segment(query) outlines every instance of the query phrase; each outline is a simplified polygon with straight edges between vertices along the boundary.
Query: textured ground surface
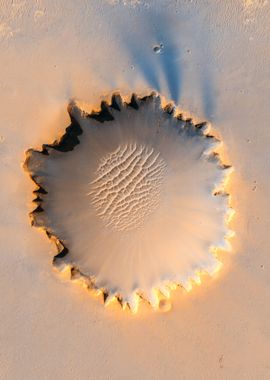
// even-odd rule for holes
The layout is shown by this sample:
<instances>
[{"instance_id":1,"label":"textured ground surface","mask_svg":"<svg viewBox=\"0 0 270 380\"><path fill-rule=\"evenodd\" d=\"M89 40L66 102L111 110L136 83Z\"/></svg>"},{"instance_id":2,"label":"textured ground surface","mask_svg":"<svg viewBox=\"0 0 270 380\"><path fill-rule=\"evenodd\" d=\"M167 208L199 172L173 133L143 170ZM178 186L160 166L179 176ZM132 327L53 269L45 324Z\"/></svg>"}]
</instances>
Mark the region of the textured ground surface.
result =
<instances>
[{"instance_id":1,"label":"textured ground surface","mask_svg":"<svg viewBox=\"0 0 270 380\"><path fill-rule=\"evenodd\" d=\"M269 304L270 247L269 230L270 221L269 132L270 55L269 50L269 4L265 1L115 1L2 1L0 5L1 72L0 77L1 121L0 128L0 181L1 185L0 244L1 257L0 274L1 319L0 334L0 378L5 380L36 379L114 379L195 379L270 379L269 353L270 349ZM92 298L69 282L61 281L51 270L51 259L55 251L45 235L30 227L28 213L31 209L33 185L23 171L24 151L30 147L39 147L45 141L53 141L56 131L60 137L68 123L66 105L71 97L80 99L95 107L115 89L127 95L131 89L140 94L156 89L198 118L210 120L225 143L224 159L235 167L230 187L236 214L231 227L236 231L232 254L222 256L224 267L217 280L205 282L188 295L176 290L173 296L173 309L168 313L153 313L146 307L135 316L122 312L117 306L104 310L102 303Z\"/></svg>"}]
</instances>

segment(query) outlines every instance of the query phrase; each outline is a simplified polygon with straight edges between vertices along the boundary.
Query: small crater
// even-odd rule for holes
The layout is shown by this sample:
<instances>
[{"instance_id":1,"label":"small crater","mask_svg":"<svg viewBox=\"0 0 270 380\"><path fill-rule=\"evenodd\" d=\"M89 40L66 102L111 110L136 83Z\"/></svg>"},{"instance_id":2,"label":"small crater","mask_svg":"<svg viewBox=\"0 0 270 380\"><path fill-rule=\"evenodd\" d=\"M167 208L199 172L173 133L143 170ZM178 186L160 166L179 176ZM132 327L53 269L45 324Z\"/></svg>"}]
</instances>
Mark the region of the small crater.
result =
<instances>
[{"instance_id":1,"label":"small crater","mask_svg":"<svg viewBox=\"0 0 270 380\"><path fill-rule=\"evenodd\" d=\"M221 368L221 370L224 366L223 362L224 360L224 355L221 355L219 359L219 368Z\"/></svg>"},{"instance_id":2,"label":"small crater","mask_svg":"<svg viewBox=\"0 0 270 380\"><path fill-rule=\"evenodd\" d=\"M253 181L253 185L254 184L252 188L252 191L256 191L257 189L257 181Z\"/></svg>"},{"instance_id":3,"label":"small crater","mask_svg":"<svg viewBox=\"0 0 270 380\"><path fill-rule=\"evenodd\" d=\"M164 313L169 312L171 309L172 308L171 301L167 299L162 299L161 301L160 299L159 306L159 310Z\"/></svg>"},{"instance_id":4,"label":"small crater","mask_svg":"<svg viewBox=\"0 0 270 380\"><path fill-rule=\"evenodd\" d=\"M154 53L159 54L163 51L164 47L163 43L159 43L161 44L154 45L153 48L152 47Z\"/></svg>"}]
</instances>

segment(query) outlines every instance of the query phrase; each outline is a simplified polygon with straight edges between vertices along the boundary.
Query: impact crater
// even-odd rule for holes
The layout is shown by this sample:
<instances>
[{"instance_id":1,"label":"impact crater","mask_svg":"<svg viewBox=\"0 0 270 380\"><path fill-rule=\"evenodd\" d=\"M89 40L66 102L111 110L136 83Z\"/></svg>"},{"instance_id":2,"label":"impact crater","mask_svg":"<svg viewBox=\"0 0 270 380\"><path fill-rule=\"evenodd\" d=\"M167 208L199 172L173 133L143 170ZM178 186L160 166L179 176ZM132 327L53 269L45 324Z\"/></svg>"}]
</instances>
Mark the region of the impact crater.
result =
<instances>
[{"instance_id":1,"label":"impact crater","mask_svg":"<svg viewBox=\"0 0 270 380\"><path fill-rule=\"evenodd\" d=\"M30 215L33 225L42 229L55 244L57 250L52 265L58 270L69 274L70 279L103 296L106 304L116 299L122 306L137 311L141 299L147 300L154 308L170 309L170 304L163 300L169 297L172 289L179 286L189 291L195 284L200 284L202 274L213 275L223 266L218 258L218 249L229 250L232 233L227 226L233 213L229 203L229 195L226 190L226 183L233 168L221 162L216 148L222 143L210 134L210 127L206 122L196 123L177 112L173 103L163 107L159 95L153 94L140 98L133 94L127 103L119 94L113 94L110 103L102 102L100 111L87 113L74 102L67 106L71 121L62 138L49 144L44 144L40 150L29 149L26 155L25 168L36 185L34 202L36 206Z\"/></svg>"}]
</instances>

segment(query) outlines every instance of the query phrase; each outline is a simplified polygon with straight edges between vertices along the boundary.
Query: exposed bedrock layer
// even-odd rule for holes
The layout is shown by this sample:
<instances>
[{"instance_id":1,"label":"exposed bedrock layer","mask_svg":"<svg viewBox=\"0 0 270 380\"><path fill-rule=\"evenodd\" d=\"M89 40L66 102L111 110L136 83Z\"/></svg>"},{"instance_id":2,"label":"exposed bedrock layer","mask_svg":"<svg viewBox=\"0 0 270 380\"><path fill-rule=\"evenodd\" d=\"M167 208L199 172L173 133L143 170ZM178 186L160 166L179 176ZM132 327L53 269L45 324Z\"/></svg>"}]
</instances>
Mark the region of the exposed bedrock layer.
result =
<instances>
[{"instance_id":1,"label":"exposed bedrock layer","mask_svg":"<svg viewBox=\"0 0 270 380\"><path fill-rule=\"evenodd\" d=\"M74 102L68 106L71 123L60 140L50 144L44 144L41 151L28 150L25 167L38 187L35 191L37 208L31 213L33 225L41 227L56 244L58 252L54 259L54 265L61 270L69 268L72 278L82 282L85 286L102 291L107 302L114 298L136 311L140 297L147 299L155 307L159 304L159 292L168 297L172 285L177 284L189 289L192 281L198 281L201 272L212 274L219 269L220 263L215 254L219 247L229 249L227 239L230 233L227 226L228 218L232 211L228 205L228 196L224 189L225 181L231 171L230 167L223 165L214 150L220 141L208 134L210 129L206 123L194 125L190 119L184 120L181 115L175 115L172 103L162 109L159 96L152 94L143 98L132 95L130 103L125 103L119 95L113 95L110 105L102 101L100 112L85 113Z\"/></svg>"}]
</instances>

